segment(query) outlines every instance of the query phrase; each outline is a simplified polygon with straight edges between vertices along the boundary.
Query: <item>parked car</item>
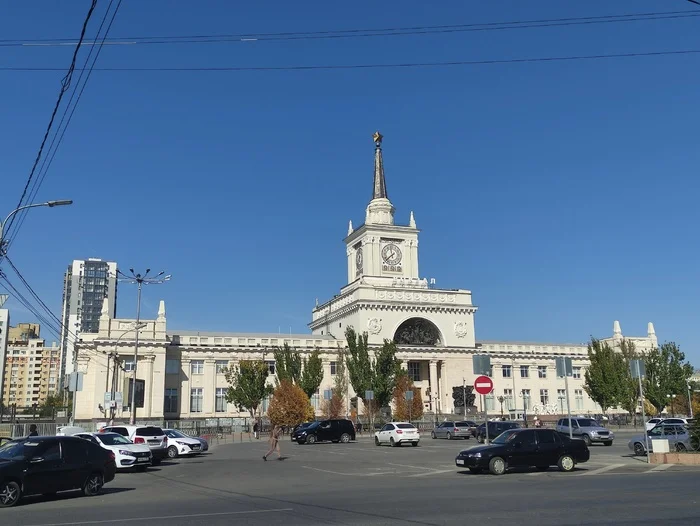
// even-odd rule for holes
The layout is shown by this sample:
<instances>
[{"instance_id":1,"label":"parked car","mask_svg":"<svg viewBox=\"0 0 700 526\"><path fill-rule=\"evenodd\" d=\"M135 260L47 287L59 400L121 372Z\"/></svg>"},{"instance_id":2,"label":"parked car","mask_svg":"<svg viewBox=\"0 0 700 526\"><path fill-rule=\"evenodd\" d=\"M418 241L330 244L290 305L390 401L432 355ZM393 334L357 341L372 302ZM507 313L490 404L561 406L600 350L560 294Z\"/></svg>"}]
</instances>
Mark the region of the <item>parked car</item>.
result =
<instances>
[{"instance_id":1,"label":"parked car","mask_svg":"<svg viewBox=\"0 0 700 526\"><path fill-rule=\"evenodd\" d=\"M670 418L661 418L655 417L646 422L645 426L647 431L651 430L658 425L662 423L666 424L687 425L689 424L688 420L684 418L678 418L674 417Z\"/></svg>"},{"instance_id":2,"label":"parked car","mask_svg":"<svg viewBox=\"0 0 700 526\"><path fill-rule=\"evenodd\" d=\"M30 437L10 442L0 447L0 507L11 507L18 503L22 496L37 494L52 494L62 491L81 489L86 496L94 496L100 492L104 484L114 480L116 469L114 453L77 437L56 437Z\"/></svg>"},{"instance_id":3,"label":"parked car","mask_svg":"<svg viewBox=\"0 0 700 526\"><path fill-rule=\"evenodd\" d=\"M671 451L684 452L692 449L691 444L691 439L689 431L685 425L673 424L667 424L665 419L661 424L659 424L650 430L646 431L650 447L653 449L652 440L659 439L667 439L669 442L669 448ZM633 451L634 455L647 455L645 435L641 434L630 439L628 443L629 449Z\"/></svg>"},{"instance_id":4,"label":"parked car","mask_svg":"<svg viewBox=\"0 0 700 526\"><path fill-rule=\"evenodd\" d=\"M646 422L645 426L647 431L651 430L663 421L663 418L654 417L656 418L652 418Z\"/></svg>"},{"instance_id":5,"label":"parked car","mask_svg":"<svg viewBox=\"0 0 700 526\"><path fill-rule=\"evenodd\" d=\"M468 468L472 473L479 473L487 468L493 475L501 475L510 467L534 467L543 471L555 464L562 471L568 472L573 470L577 463L582 463L588 461L590 457L590 452L585 442L578 440L572 440L567 436L550 429L512 429L506 431L493 440L490 445L481 446L461 451L455 459L456 466Z\"/></svg>"},{"instance_id":6,"label":"parked car","mask_svg":"<svg viewBox=\"0 0 700 526\"><path fill-rule=\"evenodd\" d=\"M581 439L589 446L593 443L602 443L606 446L612 446L614 438L614 433L606 428L601 426L595 419L589 418L567 418L559 419L556 426L556 430L564 434L569 435L569 420L571 420L571 433L573 437Z\"/></svg>"},{"instance_id":7,"label":"parked car","mask_svg":"<svg viewBox=\"0 0 700 526\"><path fill-rule=\"evenodd\" d=\"M471 429L471 425L474 422L464 421L445 421L436 426L431 432L431 439L441 438L445 438L449 440L456 438L468 439L472 436Z\"/></svg>"},{"instance_id":8,"label":"parked car","mask_svg":"<svg viewBox=\"0 0 700 526\"><path fill-rule=\"evenodd\" d=\"M375 445L379 446L384 443L392 446L399 446L405 443L409 443L414 447L418 446L420 439L420 434L417 428L412 424L405 422L391 422L384 425L380 430L375 433Z\"/></svg>"},{"instance_id":9,"label":"parked car","mask_svg":"<svg viewBox=\"0 0 700 526\"><path fill-rule=\"evenodd\" d=\"M9 437L0 437L0 447L9 442L13 442L11 441L15 440Z\"/></svg>"},{"instance_id":10,"label":"parked car","mask_svg":"<svg viewBox=\"0 0 700 526\"><path fill-rule=\"evenodd\" d=\"M160 464L162 460L168 456L168 440L167 436L161 428L156 426L117 425L104 427L100 431L100 433L117 433L128 438L135 444L146 444L150 448L152 455L152 465L156 465Z\"/></svg>"},{"instance_id":11,"label":"parked car","mask_svg":"<svg viewBox=\"0 0 700 526\"><path fill-rule=\"evenodd\" d=\"M186 435L178 430L170 429L164 429L164 431L169 440L167 454L169 458L175 458L182 455L195 455L202 452L202 442L197 438Z\"/></svg>"},{"instance_id":12,"label":"parked car","mask_svg":"<svg viewBox=\"0 0 700 526\"><path fill-rule=\"evenodd\" d=\"M490 421L488 424L488 433L489 441L494 439L504 432L509 430L516 429L520 427L519 423L512 421ZM476 438L479 443L483 444L486 440L486 428L484 423L476 427Z\"/></svg>"},{"instance_id":13,"label":"parked car","mask_svg":"<svg viewBox=\"0 0 700 526\"><path fill-rule=\"evenodd\" d=\"M296 441L295 435L297 431L301 431L309 426L315 422L305 422L300 424L299 424L293 428L291 434L290 432L291 441L294 442Z\"/></svg>"},{"instance_id":14,"label":"parked car","mask_svg":"<svg viewBox=\"0 0 700 526\"><path fill-rule=\"evenodd\" d=\"M298 430L294 433L295 439L298 444L313 444L317 442L327 441L347 443L356 438L355 428L350 420L344 419L330 419L315 422L303 429Z\"/></svg>"},{"instance_id":15,"label":"parked car","mask_svg":"<svg viewBox=\"0 0 700 526\"><path fill-rule=\"evenodd\" d=\"M114 453L117 469L127 469L134 468L145 471L152 462L152 454L150 448L145 444L135 444L127 438L117 433L80 433L72 435L90 442Z\"/></svg>"}]
</instances>

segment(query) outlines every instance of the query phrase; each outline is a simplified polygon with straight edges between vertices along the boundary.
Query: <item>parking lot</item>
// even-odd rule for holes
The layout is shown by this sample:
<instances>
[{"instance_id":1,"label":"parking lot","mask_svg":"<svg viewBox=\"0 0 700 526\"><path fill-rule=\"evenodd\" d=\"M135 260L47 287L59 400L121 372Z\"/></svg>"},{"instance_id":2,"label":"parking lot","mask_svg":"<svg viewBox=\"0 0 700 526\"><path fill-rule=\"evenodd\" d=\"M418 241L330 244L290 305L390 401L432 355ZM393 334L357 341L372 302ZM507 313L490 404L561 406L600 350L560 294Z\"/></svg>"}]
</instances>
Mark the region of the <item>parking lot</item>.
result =
<instances>
[{"instance_id":1,"label":"parking lot","mask_svg":"<svg viewBox=\"0 0 700 526\"><path fill-rule=\"evenodd\" d=\"M545 472L521 471L498 477L486 474L475 475L455 467L454 458L460 448L476 446L475 440L433 440L424 437L420 447L377 447L365 436L350 444L320 444L299 447L286 437L281 443L284 460L261 460L267 445L265 440L221 445L198 457L168 461L144 473L119 473L99 497L87 498L68 493L52 498L40 497L27 499L16 508L0 510L2 525L43 526L103 524L146 524L150 526L196 524L328 524L462 524L482 519L497 524L513 519L535 521L539 524L644 524L661 520L681 524L700 524L695 484L700 478L699 469L679 466L649 466L643 458L631 458L626 436L619 436L612 447L592 446L591 460L570 473L559 473L554 467Z\"/></svg>"}]
</instances>

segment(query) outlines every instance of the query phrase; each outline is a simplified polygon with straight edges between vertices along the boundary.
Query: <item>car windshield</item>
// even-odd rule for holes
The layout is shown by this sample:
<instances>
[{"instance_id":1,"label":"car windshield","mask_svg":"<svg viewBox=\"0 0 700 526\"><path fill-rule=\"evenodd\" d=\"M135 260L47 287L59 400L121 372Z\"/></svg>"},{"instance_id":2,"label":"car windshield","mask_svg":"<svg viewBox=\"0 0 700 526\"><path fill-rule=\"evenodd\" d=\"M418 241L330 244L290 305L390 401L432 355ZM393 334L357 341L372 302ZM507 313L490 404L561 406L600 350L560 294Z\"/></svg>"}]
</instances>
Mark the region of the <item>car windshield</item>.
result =
<instances>
[{"instance_id":1,"label":"car windshield","mask_svg":"<svg viewBox=\"0 0 700 526\"><path fill-rule=\"evenodd\" d=\"M600 427L597 421L593 419L577 419L577 421L580 427Z\"/></svg>"},{"instance_id":2,"label":"car windshield","mask_svg":"<svg viewBox=\"0 0 700 526\"><path fill-rule=\"evenodd\" d=\"M490 442L493 444L505 444L513 439L519 432L515 430L511 430L502 433L497 437Z\"/></svg>"},{"instance_id":3,"label":"car windshield","mask_svg":"<svg viewBox=\"0 0 700 526\"><path fill-rule=\"evenodd\" d=\"M400 429L416 429L414 428L416 427L411 424L397 424L396 427Z\"/></svg>"},{"instance_id":4,"label":"car windshield","mask_svg":"<svg viewBox=\"0 0 700 526\"><path fill-rule=\"evenodd\" d=\"M316 421L308 425L305 429L310 429L315 428L319 426L321 422L320 421Z\"/></svg>"},{"instance_id":5,"label":"car windshield","mask_svg":"<svg viewBox=\"0 0 700 526\"><path fill-rule=\"evenodd\" d=\"M9 442L0 447L0 459L9 460L16 459L20 459L24 457L24 444L21 442Z\"/></svg>"},{"instance_id":6,"label":"car windshield","mask_svg":"<svg viewBox=\"0 0 700 526\"><path fill-rule=\"evenodd\" d=\"M186 438L188 437L181 432L176 430L168 430L166 433L168 437L173 438Z\"/></svg>"},{"instance_id":7,"label":"car windshield","mask_svg":"<svg viewBox=\"0 0 700 526\"><path fill-rule=\"evenodd\" d=\"M99 435L99 439L103 444L108 445L114 445L131 444L132 442L127 438L115 433L109 433L107 434L103 434Z\"/></svg>"}]
</instances>

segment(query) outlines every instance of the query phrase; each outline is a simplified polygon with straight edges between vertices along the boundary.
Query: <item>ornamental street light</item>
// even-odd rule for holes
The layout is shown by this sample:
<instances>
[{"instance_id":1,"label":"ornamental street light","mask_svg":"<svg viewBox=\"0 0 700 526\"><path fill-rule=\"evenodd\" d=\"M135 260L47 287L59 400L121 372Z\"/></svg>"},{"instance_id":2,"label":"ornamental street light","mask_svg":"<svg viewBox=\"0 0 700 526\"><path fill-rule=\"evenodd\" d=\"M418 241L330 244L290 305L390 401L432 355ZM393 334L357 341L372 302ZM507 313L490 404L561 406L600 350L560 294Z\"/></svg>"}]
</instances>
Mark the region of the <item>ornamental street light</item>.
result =
<instances>
[{"instance_id":1,"label":"ornamental street light","mask_svg":"<svg viewBox=\"0 0 700 526\"><path fill-rule=\"evenodd\" d=\"M671 407L671 417L673 417L675 416L674 405L674 401L677 395L675 394L671 395L667 395L667 397L670 401Z\"/></svg>"},{"instance_id":2,"label":"ornamental street light","mask_svg":"<svg viewBox=\"0 0 700 526\"><path fill-rule=\"evenodd\" d=\"M692 397L692 392L691 394L692 387L690 383L687 383L688 396L689 410L689 418L693 418Z\"/></svg>"},{"instance_id":3,"label":"ornamental street light","mask_svg":"<svg viewBox=\"0 0 700 526\"><path fill-rule=\"evenodd\" d=\"M167 275L162 271L156 275L148 277L151 269L147 269L143 275L135 272L133 268L129 268L129 275L117 269L117 277L119 281L137 284L137 315L135 325L137 328L140 324L140 313L142 285L162 284L171 279L171 275ZM139 329L135 329L135 345L134 350L131 392L130 403L130 424L135 426L136 420L136 378L139 340Z\"/></svg>"},{"instance_id":4,"label":"ornamental street light","mask_svg":"<svg viewBox=\"0 0 700 526\"><path fill-rule=\"evenodd\" d=\"M0 222L0 256L4 255L5 248L4 229L7 223L14 215L23 210L39 207L50 207L71 205L74 202L71 200L56 200L40 203L35 203L21 206L10 212L4 220Z\"/></svg>"}]
</instances>

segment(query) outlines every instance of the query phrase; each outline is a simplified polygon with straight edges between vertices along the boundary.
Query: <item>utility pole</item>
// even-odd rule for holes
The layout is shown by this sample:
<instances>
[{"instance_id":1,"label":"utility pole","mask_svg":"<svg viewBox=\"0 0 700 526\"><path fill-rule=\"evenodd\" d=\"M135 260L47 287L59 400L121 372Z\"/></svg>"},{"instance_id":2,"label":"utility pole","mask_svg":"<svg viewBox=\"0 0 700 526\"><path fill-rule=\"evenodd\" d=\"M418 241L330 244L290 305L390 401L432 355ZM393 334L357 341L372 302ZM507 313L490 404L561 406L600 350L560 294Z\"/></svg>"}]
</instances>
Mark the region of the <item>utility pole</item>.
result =
<instances>
[{"instance_id":1,"label":"utility pole","mask_svg":"<svg viewBox=\"0 0 700 526\"><path fill-rule=\"evenodd\" d=\"M126 274L117 269L117 274L119 281L130 282L128 283L137 284L137 305L134 354L133 365L130 404L130 424L135 426L136 420L136 380L138 355L140 315L142 285L161 284L171 279L171 275L165 275L164 270L155 276L149 277L150 269L146 269L145 274L135 273L134 268L129 269L130 274Z\"/></svg>"}]
</instances>

